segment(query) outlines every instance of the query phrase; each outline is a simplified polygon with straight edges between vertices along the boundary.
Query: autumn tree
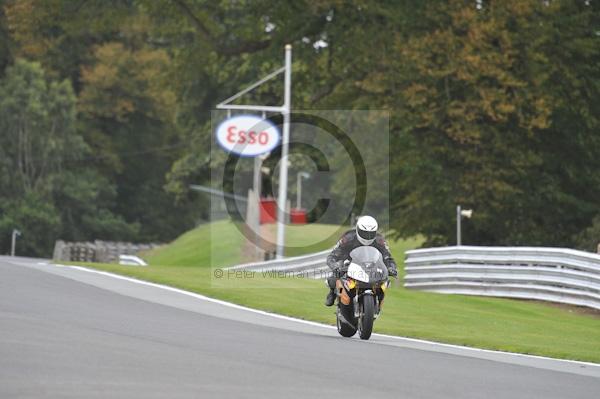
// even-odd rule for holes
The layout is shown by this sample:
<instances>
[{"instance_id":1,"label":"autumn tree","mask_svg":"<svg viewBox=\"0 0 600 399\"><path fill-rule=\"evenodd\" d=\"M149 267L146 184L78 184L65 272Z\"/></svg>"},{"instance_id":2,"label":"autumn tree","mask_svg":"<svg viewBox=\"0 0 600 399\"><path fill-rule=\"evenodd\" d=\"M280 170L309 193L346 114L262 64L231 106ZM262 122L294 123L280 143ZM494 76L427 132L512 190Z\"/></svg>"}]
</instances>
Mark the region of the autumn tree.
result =
<instances>
[{"instance_id":1,"label":"autumn tree","mask_svg":"<svg viewBox=\"0 0 600 399\"><path fill-rule=\"evenodd\" d=\"M180 142L178 138L178 129L174 121L176 109L174 92L168 88L169 55L164 51L143 47L127 47L123 44L111 42L95 48L95 64L82 70L83 89L79 99L79 108L85 139L92 147L96 156L94 160L107 178L116 183L118 199L116 211L130 222L141 223L140 240L168 240L183 227L193 227L193 220L189 213L193 208L178 208L164 190L165 176L179 152L189 144Z\"/></svg>"},{"instance_id":2,"label":"autumn tree","mask_svg":"<svg viewBox=\"0 0 600 399\"><path fill-rule=\"evenodd\" d=\"M36 139L25 174L12 172L19 162L16 144L7 141L2 148L2 217L4 233L18 220L42 218L50 236L79 237L118 236L117 229L138 240L168 240L192 226L207 206L189 190L189 183L209 182L211 166L220 160L209 155L212 138L211 113L216 103L280 66L284 44L294 45L293 109L384 110L390 113L391 223L399 236L426 235L428 244L453 243L455 204L475 208L475 217L464 224L465 242L497 244L590 245L600 212L598 115L600 3L581 0L376 1L351 0L219 2L204 0L109 0L105 1L35 0L0 0L0 60L5 130L22 116L21 109L31 114L30 136ZM281 104L282 81L274 81L248 94L242 101L275 105ZM51 132L69 132L66 138L82 145L68 154L46 142L59 139ZM38 68L42 78L31 79L31 85L16 82ZM343 185L331 184L332 195L342 195ZM9 104L20 96L29 99L17 107ZM276 151L268 162L277 163ZM53 119L61 125L53 131Z\"/></svg>"},{"instance_id":3,"label":"autumn tree","mask_svg":"<svg viewBox=\"0 0 600 399\"><path fill-rule=\"evenodd\" d=\"M456 204L475 208L475 217L466 226L468 243L503 244L570 245L571 235L581 230L598 208L590 202L600 194L597 176L590 175L590 168L598 168L598 158L592 160L590 150L598 147L594 132L597 128L597 120L591 112L593 94L598 95L599 62L596 29L598 12L583 2L578 6L569 6L570 2L541 2L533 0L469 3L454 1L430 7L425 17L429 27L411 37L396 37L397 73L402 75L402 94L395 106L398 111L397 131L400 135L396 167L399 172L395 194L396 228L402 235L426 234L430 244L450 243L453 238L453 210ZM565 29L566 21L579 22L579 27ZM575 187L585 181L589 184L586 191ZM565 101L565 92L576 98ZM564 57L566 51L577 58ZM564 120L565 112L572 115Z\"/></svg>"}]
</instances>

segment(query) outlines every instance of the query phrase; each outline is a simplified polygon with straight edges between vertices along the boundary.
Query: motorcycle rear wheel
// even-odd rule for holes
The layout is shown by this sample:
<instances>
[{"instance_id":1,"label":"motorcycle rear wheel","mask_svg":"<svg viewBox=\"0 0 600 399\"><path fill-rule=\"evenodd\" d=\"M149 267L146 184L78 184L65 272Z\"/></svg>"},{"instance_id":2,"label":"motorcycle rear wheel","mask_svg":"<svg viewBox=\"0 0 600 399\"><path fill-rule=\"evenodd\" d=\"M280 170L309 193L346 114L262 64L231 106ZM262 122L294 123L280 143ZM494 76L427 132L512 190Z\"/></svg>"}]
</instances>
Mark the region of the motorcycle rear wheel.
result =
<instances>
[{"instance_id":1,"label":"motorcycle rear wheel","mask_svg":"<svg viewBox=\"0 0 600 399\"><path fill-rule=\"evenodd\" d=\"M354 318L353 306L349 305L338 304L336 315L337 323L337 329L339 334L344 337L350 337L354 336L357 330L356 326L356 321ZM351 323L355 323L354 326L350 325L342 320L342 317Z\"/></svg>"}]
</instances>

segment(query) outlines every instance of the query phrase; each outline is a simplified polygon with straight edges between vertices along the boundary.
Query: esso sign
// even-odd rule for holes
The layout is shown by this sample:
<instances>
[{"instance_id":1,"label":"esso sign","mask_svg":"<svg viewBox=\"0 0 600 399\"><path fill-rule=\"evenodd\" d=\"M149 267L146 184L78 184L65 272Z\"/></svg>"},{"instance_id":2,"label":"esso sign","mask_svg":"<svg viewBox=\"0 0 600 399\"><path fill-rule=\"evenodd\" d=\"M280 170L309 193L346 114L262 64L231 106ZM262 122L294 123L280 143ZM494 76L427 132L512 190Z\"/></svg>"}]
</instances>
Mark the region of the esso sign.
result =
<instances>
[{"instance_id":1,"label":"esso sign","mask_svg":"<svg viewBox=\"0 0 600 399\"><path fill-rule=\"evenodd\" d=\"M280 134L276 126L269 121L253 115L241 115L229 118L220 124L217 129L216 134L219 145L229 152L237 153L241 156L252 157L272 151L279 144Z\"/></svg>"}]
</instances>

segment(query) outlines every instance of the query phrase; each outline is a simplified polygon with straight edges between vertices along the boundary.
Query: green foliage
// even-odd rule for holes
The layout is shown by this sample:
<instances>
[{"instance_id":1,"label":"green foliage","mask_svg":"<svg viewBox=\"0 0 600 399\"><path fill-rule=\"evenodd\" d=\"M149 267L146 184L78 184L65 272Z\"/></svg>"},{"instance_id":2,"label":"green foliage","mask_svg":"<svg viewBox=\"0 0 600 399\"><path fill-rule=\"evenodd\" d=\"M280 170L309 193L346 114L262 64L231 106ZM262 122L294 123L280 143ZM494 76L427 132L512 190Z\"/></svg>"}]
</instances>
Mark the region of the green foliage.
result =
<instances>
[{"instance_id":1,"label":"green foliage","mask_svg":"<svg viewBox=\"0 0 600 399\"><path fill-rule=\"evenodd\" d=\"M80 94L79 110L86 140L98 155L98 165L104 174L117 184L117 205L115 210L128 221L140 225L140 233L136 238L143 241L162 241L170 239L182 229L191 227L194 218L189 218L194 211L190 203L173 204L173 200L163 189L166 173L176 159L175 155L182 145L174 143L177 139L177 127L174 123L175 105L175 95L168 87L166 72L170 59L166 51L147 48L131 49L119 43L110 42L95 48L94 52L96 60L95 66L82 69L83 90Z\"/></svg>"},{"instance_id":2,"label":"green foliage","mask_svg":"<svg viewBox=\"0 0 600 399\"><path fill-rule=\"evenodd\" d=\"M74 134L73 126L75 119L75 97L68 81L46 83L41 65L18 59L14 66L9 67L6 76L0 87L0 129L4 132L0 138L4 155L2 159L3 174L8 178L7 184L12 188L12 195L16 196L45 189L49 176L60 171L68 153L80 153L84 147L80 136Z\"/></svg>"},{"instance_id":3,"label":"green foliage","mask_svg":"<svg viewBox=\"0 0 600 399\"><path fill-rule=\"evenodd\" d=\"M94 45L116 37L123 37L122 31L134 25L129 22L136 9L131 2L118 0L92 1L50 0L46 1L28 0L5 0L3 7L8 29L11 33L11 38L16 44L13 48L14 56L39 61L52 78L69 79L78 92L80 87L79 80L81 65L86 65L91 62L92 55L90 49Z\"/></svg>"},{"instance_id":4,"label":"green foliage","mask_svg":"<svg viewBox=\"0 0 600 399\"><path fill-rule=\"evenodd\" d=\"M293 102L294 109L362 109L390 111L392 136L390 153L391 225L399 236L425 235L428 245L454 242L454 208L458 204L475 209L474 218L464 222L464 242L475 244L528 244L572 246L600 213L599 101L600 81L600 3L593 1L485 0L481 2L408 0L367 2L360 0L214 2L206 0L138 0L134 1L6 0L0 2L0 61L1 95L0 178L2 215L17 202L32 193L52 204L61 221L57 236L76 238L120 237L138 240L169 241L207 214L207 199L189 192L189 183L206 183L219 157L209 157L212 138L211 111L216 103L280 66L285 43L294 45ZM243 102L281 104L282 81L275 81L245 96ZM333 194L343 198L344 178L331 183ZM277 153L267 163L277 164Z\"/></svg>"},{"instance_id":5,"label":"green foliage","mask_svg":"<svg viewBox=\"0 0 600 399\"><path fill-rule=\"evenodd\" d=\"M17 60L14 65L8 68L5 79L0 84L0 242L3 248L8 248L10 234L15 227L23 232L19 248L21 254L49 256L55 239L82 240L96 238L115 239L133 237L139 228L135 225L129 226L122 219L109 211L116 194L114 188L93 169L80 166L89 149L75 129L76 111L76 98L68 81L47 81L39 63Z\"/></svg>"},{"instance_id":6,"label":"green foliage","mask_svg":"<svg viewBox=\"0 0 600 399\"><path fill-rule=\"evenodd\" d=\"M90 168L76 171L68 171L56 176L52 180L53 191L52 196L53 203L57 204L63 223L59 238L72 241L100 239L107 240L117 240L130 241L135 240L139 233L140 227L138 223L128 223L120 216L110 211L117 197L115 187L106 178Z\"/></svg>"},{"instance_id":7,"label":"green foliage","mask_svg":"<svg viewBox=\"0 0 600 399\"><path fill-rule=\"evenodd\" d=\"M13 229L17 228L22 234L17 240L16 255L35 255L39 256L51 254L55 240L60 231L61 223L59 213L55 206L37 193L30 192L17 200L0 199L0 242L3 252L8 253L11 245L11 236Z\"/></svg>"},{"instance_id":8,"label":"green foliage","mask_svg":"<svg viewBox=\"0 0 600 399\"><path fill-rule=\"evenodd\" d=\"M6 67L11 63L12 59L12 55L11 48L13 44L11 36L9 30L5 11L3 6L2 8L3 1L0 1L0 77L4 76L4 72Z\"/></svg>"},{"instance_id":9,"label":"green foliage","mask_svg":"<svg viewBox=\"0 0 600 399\"><path fill-rule=\"evenodd\" d=\"M399 158L395 167L399 177L396 189L396 229L401 235L426 234L430 244L444 244L453 241L453 209L456 204L475 209L474 218L466 223L465 241L472 244L572 245L571 236L585 226L594 214L600 211L597 200L600 194L599 168L598 147L598 108L591 99L598 95L600 50L596 33L598 9L582 4L575 6L570 2L515 1L484 2L481 10L468 3L454 1L429 7L425 17L426 27L410 37L397 37L396 46L399 56L395 66L402 77L402 92L394 106L398 109Z\"/></svg>"},{"instance_id":10,"label":"green foliage","mask_svg":"<svg viewBox=\"0 0 600 399\"><path fill-rule=\"evenodd\" d=\"M579 249L592 252L596 252L600 253L599 249L600 243L600 215L594 218L592 225L587 228L580 233L575 236L574 238L576 245Z\"/></svg>"}]
</instances>

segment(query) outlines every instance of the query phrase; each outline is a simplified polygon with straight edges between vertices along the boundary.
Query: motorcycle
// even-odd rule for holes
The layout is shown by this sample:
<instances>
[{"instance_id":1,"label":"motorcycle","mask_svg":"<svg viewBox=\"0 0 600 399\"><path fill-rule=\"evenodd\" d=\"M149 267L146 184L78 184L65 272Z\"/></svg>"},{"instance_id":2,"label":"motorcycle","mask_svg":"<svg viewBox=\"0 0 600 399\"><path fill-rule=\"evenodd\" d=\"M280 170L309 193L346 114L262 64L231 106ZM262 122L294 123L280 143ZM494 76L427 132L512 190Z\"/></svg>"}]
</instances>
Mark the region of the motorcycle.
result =
<instances>
[{"instance_id":1,"label":"motorcycle","mask_svg":"<svg viewBox=\"0 0 600 399\"><path fill-rule=\"evenodd\" d=\"M337 328L339 334L345 337L353 337L358 330L361 339L368 340L372 332L374 321L380 314L386 291L390 284L387 268L384 263L382 255L375 247L363 246L355 249L350 253L349 258L344 264L341 277L336 281L337 309L336 308Z\"/></svg>"}]
</instances>

